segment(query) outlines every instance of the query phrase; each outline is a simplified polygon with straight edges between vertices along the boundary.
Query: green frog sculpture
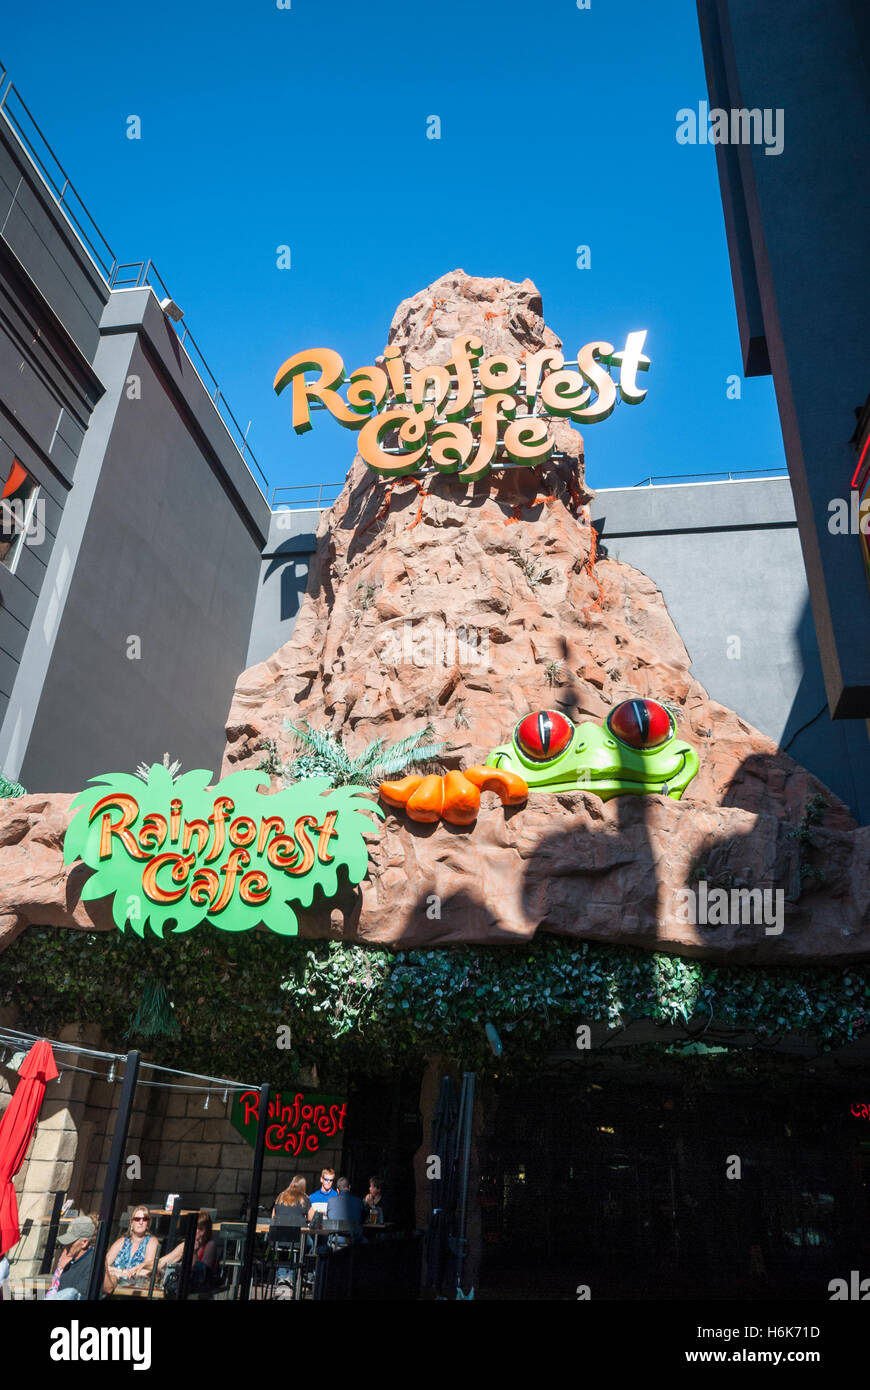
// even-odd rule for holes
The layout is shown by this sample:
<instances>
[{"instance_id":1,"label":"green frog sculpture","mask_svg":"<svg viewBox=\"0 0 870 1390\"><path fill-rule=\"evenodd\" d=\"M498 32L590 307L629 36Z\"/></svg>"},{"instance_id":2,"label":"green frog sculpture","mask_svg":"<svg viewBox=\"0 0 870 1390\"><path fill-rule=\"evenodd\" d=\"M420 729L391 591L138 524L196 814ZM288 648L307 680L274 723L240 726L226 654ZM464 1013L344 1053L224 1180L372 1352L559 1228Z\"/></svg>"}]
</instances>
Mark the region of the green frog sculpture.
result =
<instances>
[{"instance_id":1,"label":"green frog sculpture","mask_svg":"<svg viewBox=\"0 0 870 1390\"><path fill-rule=\"evenodd\" d=\"M623 702L610 711L603 727L590 721L574 724L562 713L547 709L527 715L516 725L511 743L495 748L487 759L487 766L514 772L527 781L530 792L560 792L586 788L605 800L622 795L663 794L679 800L699 769L699 759L694 747L677 737L674 717L663 705L646 697Z\"/></svg>"}]
</instances>

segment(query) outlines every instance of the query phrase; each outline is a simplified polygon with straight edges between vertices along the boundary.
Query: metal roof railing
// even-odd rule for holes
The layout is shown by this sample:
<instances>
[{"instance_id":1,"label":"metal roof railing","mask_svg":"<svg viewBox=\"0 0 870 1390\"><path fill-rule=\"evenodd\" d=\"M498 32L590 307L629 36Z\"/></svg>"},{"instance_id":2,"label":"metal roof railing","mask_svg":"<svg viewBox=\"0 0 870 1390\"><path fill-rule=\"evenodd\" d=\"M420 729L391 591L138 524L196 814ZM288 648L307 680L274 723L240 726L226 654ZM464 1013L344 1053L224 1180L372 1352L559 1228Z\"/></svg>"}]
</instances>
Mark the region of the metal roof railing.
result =
<instances>
[{"instance_id":1,"label":"metal roof railing","mask_svg":"<svg viewBox=\"0 0 870 1390\"><path fill-rule=\"evenodd\" d=\"M8 79L8 70L0 62L0 111L80 243L108 288L116 290L150 286L161 300L172 298L151 260L121 263L99 228L12 81ZM232 441L252 475L254 469L263 483L264 497L268 492L268 481L247 441L249 426L243 431L222 393L218 383L193 335L184 323L180 328L174 323L176 334L202 383L212 400Z\"/></svg>"},{"instance_id":2,"label":"metal roof railing","mask_svg":"<svg viewBox=\"0 0 870 1390\"><path fill-rule=\"evenodd\" d=\"M284 509L288 510L323 509L332 505L342 491L344 483L321 483L314 484L274 487L271 502L272 510ZM285 501L278 501L281 494L304 493L303 498L291 498Z\"/></svg>"},{"instance_id":3,"label":"metal roof railing","mask_svg":"<svg viewBox=\"0 0 870 1390\"><path fill-rule=\"evenodd\" d=\"M686 482L741 481L754 477L771 479L788 477L787 471L780 467L767 469L731 470L726 472L698 473L679 475L653 475L633 485L634 487L655 486Z\"/></svg>"},{"instance_id":4,"label":"metal roof railing","mask_svg":"<svg viewBox=\"0 0 870 1390\"><path fill-rule=\"evenodd\" d=\"M322 509L331 506L345 485L341 483L311 483L311 484L275 487L272 492L271 504L272 510ZM788 472L780 468L748 470L733 470L720 472L676 475L653 475L625 489L603 488L602 491L629 490L640 487L720 481L742 481L755 477L760 480L769 479L788 478ZM298 497L286 494L303 494Z\"/></svg>"},{"instance_id":5,"label":"metal roof railing","mask_svg":"<svg viewBox=\"0 0 870 1390\"><path fill-rule=\"evenodd\" d=\"M250 471L250 463L254 466L268 493L268 481L247 441L250 420L244 432L221 391L218 383L192 333L184 322L177 323L167 316L168 321L172 323L180 343L185 350L204 387L210 396L229 434ZM116 264L108 285L113 289L141 288L147 285L154 290L159 300L172 299L162 278L151 260Z\"/></svg>"},{"instance_id":6,"label":"metal roof railing","mask_svg":"<svg viewBox=\"0 0 870 1390\"><path fill-rule=\"evenodd\" d=\"M24 148L71 225L104 279L108 282L117 263L114 253L72 183L14 84L10 81L0 97L0 107L20 143ZM5 84L8 73L4 66L0 84Z\"/></svg>"}]
</instances>

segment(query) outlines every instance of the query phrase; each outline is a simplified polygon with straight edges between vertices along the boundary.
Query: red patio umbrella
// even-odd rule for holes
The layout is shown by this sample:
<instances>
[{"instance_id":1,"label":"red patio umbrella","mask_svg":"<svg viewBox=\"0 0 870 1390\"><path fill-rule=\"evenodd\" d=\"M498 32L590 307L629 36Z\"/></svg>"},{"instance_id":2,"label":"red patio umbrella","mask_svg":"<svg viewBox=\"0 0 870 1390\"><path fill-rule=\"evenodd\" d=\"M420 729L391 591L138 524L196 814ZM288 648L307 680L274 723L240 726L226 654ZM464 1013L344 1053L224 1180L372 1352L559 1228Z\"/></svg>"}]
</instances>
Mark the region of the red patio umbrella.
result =
<instances>
[{"instance_id":1,"label":"red patio umbrella","mask_svg":"<svg viewBox=\"0 0 870 1390\"><path fill-rule=\"evenodd\" d=\"M12 1180L21 1167L34 1130L47 1082L56 1078L58 1074L49 1042L41 1039L33 1045L19 1070L19 1083L0 1121L0 1258L16 1244L20 1236L17 1199Z\"/></svg>"}]
</instances>

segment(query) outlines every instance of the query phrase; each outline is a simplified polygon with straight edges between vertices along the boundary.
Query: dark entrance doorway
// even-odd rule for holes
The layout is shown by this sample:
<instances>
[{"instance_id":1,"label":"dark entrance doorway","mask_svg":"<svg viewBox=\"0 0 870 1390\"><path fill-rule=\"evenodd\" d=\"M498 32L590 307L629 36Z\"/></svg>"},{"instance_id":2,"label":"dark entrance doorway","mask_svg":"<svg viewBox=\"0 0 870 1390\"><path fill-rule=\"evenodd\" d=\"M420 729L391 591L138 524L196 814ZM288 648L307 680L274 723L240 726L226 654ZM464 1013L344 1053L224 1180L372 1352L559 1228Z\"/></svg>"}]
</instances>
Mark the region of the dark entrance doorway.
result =
<instances>
[{"instance_id":1,"label":"dark entrance doorway","mask_svg":"<svg viewBox=\"0 0 870 1390\"><path fill-rule=\"evenodd\" d=\"M720 1080L684 1059L668 1070L567 1066L559 1076L543 1076L532 1085L495 1084L484 1100L484 1135L480 1142L482 1225L481 1287L535 1297L577 1299L579 1286L588 1285L593 1298L706 1298L827 1297L828 1281L870 1263L867 1241L870 1125L850 1115L855 1086L770 1071L766 1079Z\"/></svg>"},{"instance_id":2,"label":"dark entrance doorway","mask_svg":"<svg viewBox=\"0 0 870 1390\"><path fill-rule=\"evenodd\" d=\"M415 1225L415 1192L413 1159L422 1137L422 1120L419 1109L421 1075L419 1071L407 1071L383 1079L358 1078L351 1083L348 1092L348 1116L343 1145L343 1172L350 1179L352 1190L361 1197L366 1195L370 1176L378 1174L384 1182L385 1214L388 1210L390 1224L404 1230L413 1230Z\"/></svg>"}]
</instances>

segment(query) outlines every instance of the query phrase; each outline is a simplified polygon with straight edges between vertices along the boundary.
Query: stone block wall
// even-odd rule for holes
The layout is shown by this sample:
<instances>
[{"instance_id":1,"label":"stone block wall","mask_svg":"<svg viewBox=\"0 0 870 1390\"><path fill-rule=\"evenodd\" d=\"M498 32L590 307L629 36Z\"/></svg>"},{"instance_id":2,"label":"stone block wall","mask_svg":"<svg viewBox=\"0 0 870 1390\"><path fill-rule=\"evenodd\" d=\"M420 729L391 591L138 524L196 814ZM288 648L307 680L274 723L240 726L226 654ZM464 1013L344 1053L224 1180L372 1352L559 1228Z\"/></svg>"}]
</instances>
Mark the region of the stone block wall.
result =
<instances>
[{"instance_id":1,"label":"stone block wall","mask_svg":"<svg viewBox=\"0 0 870 1390\"><path fill-rule=\"evenodd\" d=\"M182 1078L166 1078L143 1066L137 1088L111 1234L117 1235L121 1216L129 1206L139 1202L162 1207L168 1192L180 1192L185 1208L207 1207L218 1210L219 1218L238 1219L251 1184L254 1149L230 1124L232 1093L184 1090ZM108 1082L109 1061L56 1053L60 1079L48 1084L35 1133L15 1184L23 1237L9 1254L14 1291L35 1280L56 1190L65 1191L81 1214L95 1214L99 1208L123 1079L123 1063L116 1063L114 1081ZM305 1177L309 1192L319 1185L320 1170L327 1165L341 1174L341 1141L298 1162L286 1154L265 1154L260 1203L271 1209L277 1195L298 1173ZM5 1108L18 1080L9 1066L10 1054L0 1069L0 1113ZM98 1029L90 1027L80 1030L68 1029L61 1039L100 1049ZM0 1024L14 1027L14 1015L0 1012ZM142 1084L157 1079L170 1082L173 1088ZM134 1175L133 1157L139 1158L140 1177Z\"/></svg>"}]
</instances>

